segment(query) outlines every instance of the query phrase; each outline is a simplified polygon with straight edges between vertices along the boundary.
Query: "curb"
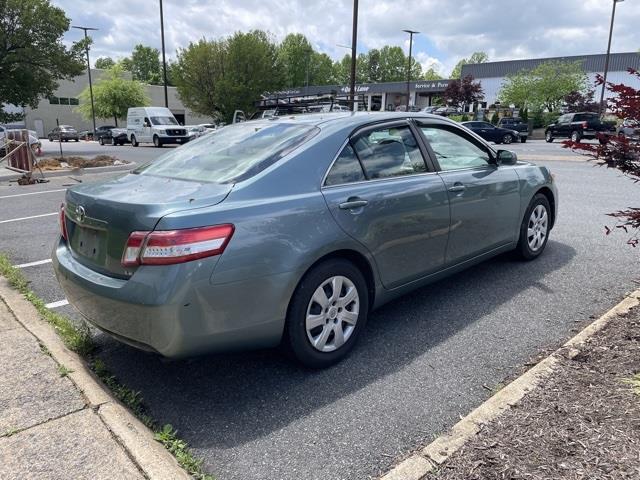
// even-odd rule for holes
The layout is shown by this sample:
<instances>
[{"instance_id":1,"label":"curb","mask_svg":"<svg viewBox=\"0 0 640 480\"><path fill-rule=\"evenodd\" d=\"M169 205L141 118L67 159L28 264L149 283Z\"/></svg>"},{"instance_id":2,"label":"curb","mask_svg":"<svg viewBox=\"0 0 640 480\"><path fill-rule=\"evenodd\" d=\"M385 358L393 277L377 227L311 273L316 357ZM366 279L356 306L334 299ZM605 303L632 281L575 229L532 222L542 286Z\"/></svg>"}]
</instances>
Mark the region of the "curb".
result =
<instances>
[{"instance_id":1,"label":"curb","mask_svg":"<svg viewBox=\"0 0 640 480\"><path fill-rule=\"evenodd\" d=\"M443 463L481 430L482 426L492 421L518 402L529 392L536 388L541 381L553 373L554 367L561 358L573 358L579 353L579 349L587 340L604 327L615 316L627 313L630 309L640 303L640 288L631 293L619 303L593 322L555 351L484 402L452 427L449 432L439 437L422 449L405 459L379 479L384 480L419 480Z\"/></svg>"},{"instance_id":2,"label":"curb","mask_svg":"<svg viewBox=\"0 0 640 480\"><path fill-rule=\"evenodd\" d=\"M137 167L137 162L132 162L122 165L96 167L92 167L74 170L70 169L50 171L44 171L44 176L41 176L39 171L35 170L33 173L34 178L42 178L46 179L55 177L83 175L95 173L104 173L124 171L132 170ZM15 180L22 177L22 174L17 173L13 173L8 175L0 175L0 181L8 181Z\"/></svg>"},{"instance_id":3,"label":"curb","mask_svg":"<svg viewBox=\"0 0 640 480\"><path fill-rule=\"evenodd\" d=\"M68 350L53 328L42 320L36 309L24 298L22 294L11 288L5 278L0 277L0 296L4 301L23 328L30 332L40 343L46 347L55 361L72 371L67 375L84 396L88 407L94 410L111 433L148 479L157 480L188 480L192 478L178 465L176 460L154 437L153 433L143 424L123 405L119 402L86 365L85 361L77 354Z\"/></svg>"}]
</instances>

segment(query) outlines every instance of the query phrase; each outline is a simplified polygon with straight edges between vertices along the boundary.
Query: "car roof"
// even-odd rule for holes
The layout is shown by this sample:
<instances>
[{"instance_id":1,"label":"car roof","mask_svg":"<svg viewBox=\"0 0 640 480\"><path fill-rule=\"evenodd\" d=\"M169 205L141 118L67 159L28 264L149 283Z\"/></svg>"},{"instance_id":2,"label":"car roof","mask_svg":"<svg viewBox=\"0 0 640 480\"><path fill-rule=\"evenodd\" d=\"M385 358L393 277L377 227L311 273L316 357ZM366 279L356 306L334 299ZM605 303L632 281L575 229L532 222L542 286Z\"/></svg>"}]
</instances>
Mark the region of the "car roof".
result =
<instances>
[{"instance_id":1,"label":"car roof","mask_svg":"<svg viewBox=\"0 0 640 480\"><path fill-rule=\"evenodd\" d=\"M355 127L373 122L377 122L399 120L411 118L434 119L442 121L443 117L422 112L371 112L361 111L359 112L338 112L318 113L276 116L268 119L251 120L250 123L255 124L261 124L266 126L274 122L287 123L294 123L314 125L320 127L329 125L338 127L342 126L347 127Z\"/></svg>"}]
</instances>

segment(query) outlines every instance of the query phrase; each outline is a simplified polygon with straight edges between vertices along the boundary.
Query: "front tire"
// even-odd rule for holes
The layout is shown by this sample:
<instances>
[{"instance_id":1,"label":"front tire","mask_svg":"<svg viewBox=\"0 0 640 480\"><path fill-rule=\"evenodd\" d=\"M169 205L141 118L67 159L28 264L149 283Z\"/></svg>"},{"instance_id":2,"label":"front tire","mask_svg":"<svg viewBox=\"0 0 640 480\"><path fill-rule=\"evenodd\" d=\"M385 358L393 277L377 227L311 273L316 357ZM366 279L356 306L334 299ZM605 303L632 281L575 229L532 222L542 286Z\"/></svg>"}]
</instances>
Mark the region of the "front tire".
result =
<instances>
[{"instance_id":1,"label":"front tire","mask_svg":"<svg viewBox=\"0 0 640 480\"><path fill-rule=\"evenodd\" d=\"M361 271L352 263L343 259L332 259L317 265L303 277L292 297L287 316L284 337L284 341L290 352L300 363L311 368L326 368L342 360L354 346L360 333L365 327L369 306L369 298L367 284Z\"/></svg>"},{"instance_id":2,"label":"front tire","mask_svg":"<svg viewBox=\"0 0 640 480\"><path fill-rule=\"evenodd\" d=\"M133 147L138 147L139 145L139 144L135 136L136 135L131 135L131 143Z\"/></svg>"},{"instance_id":3,"label":"front tire","mask_svg":"<svg viewBox=\"0 0 640 480\"><path fill-rule=\"evenodd\" d=\"M160 139L157 135L154 135L153 139L153 143L156 148L158 148L162 147L162 143Z\"/></svg>"},{"instance_id":4,"label":"front tire","mask_svg":"<svg viewBox=\"0 0 640 480\"><path fill-rule=\"evenodd\" d=\"M519 239L516 250L520 257L525 260L532 260L541 255L546 246L551 226L551 210L549 202L547 198L544 194L538 193L534 197L528 207L521 225Z\"/></svg>"},{"instance_id":5,"label":"front tire","mask_svg":"<svg viewBox=\"0 0 640 480\"><path fill-rule=\"evenodd\" d=\"M513 135L509 134L505 134L502 140L502 143L506 144L510 144L512 143L514 138Z\"/></svg>"},{"instance_id":6,"label":"front tire","mask_svg":"<svg viewBox=\"0 0 640 480\"><path fill-rule=\"evenodd\" d=\"M551 131L549 130L548 129L546 133L545 131L545 141L548 143L552 143L554 140L554 138Z\"/></svg>"},{"instance_id":7,"label":"front tire","mask_svg":"<svg viewBox=\"0 0 640 480\"><path fill-rule=\"evenodd\" d=\"M105 142L104 144L104 140L103 137L99 137L98 143L100 144L98 145L104 146Z\"/></svg>"}]
</instances>

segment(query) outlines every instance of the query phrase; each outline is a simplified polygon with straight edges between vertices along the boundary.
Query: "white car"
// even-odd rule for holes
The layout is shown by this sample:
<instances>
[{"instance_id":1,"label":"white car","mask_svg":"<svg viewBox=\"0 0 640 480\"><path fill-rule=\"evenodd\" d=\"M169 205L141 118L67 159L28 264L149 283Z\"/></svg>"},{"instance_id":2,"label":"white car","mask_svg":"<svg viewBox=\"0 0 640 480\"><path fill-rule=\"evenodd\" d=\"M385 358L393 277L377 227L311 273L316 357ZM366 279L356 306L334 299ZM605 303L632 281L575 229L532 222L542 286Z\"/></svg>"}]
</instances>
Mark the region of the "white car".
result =
<instances>
[{"instance_id":1,"label":"white car","mask_svg":"<svg viewBox=\"0 0 640 480\"><path fill-rule=\"evenodd\" d=\"M161 147L166 144L182 144L187 142L191 139L187 134L186 128L180 125L170 110L164 107L136 107L128 109L127 120L127 137L133 147L137 147L141 143L152 143L157 147Z\"/></svg>"}]
</instances>

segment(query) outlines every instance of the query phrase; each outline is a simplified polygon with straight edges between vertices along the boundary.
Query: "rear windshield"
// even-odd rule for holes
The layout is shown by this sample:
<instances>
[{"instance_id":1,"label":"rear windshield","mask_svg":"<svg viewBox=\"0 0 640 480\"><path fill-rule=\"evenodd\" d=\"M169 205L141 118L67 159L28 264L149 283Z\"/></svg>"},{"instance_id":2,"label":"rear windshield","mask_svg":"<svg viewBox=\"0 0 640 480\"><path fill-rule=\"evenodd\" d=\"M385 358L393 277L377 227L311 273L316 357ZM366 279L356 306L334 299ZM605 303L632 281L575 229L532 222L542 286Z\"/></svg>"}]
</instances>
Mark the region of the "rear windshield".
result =
<instances>
[{"instance_id":1,"label":"rear windshield","mask_svg":"<svg viewBox=\"0 0 640 480\"><path fill-rule=\"evenodd\" d=\"M271 124L251 122L246 122L227 126L173 150L154 161L137 169L133 172L176 179L220 183L235 183L252 177L292 151L314 136L319 130L316 126L308 125L277 123Z\"/></svg>"}]
</instances>

